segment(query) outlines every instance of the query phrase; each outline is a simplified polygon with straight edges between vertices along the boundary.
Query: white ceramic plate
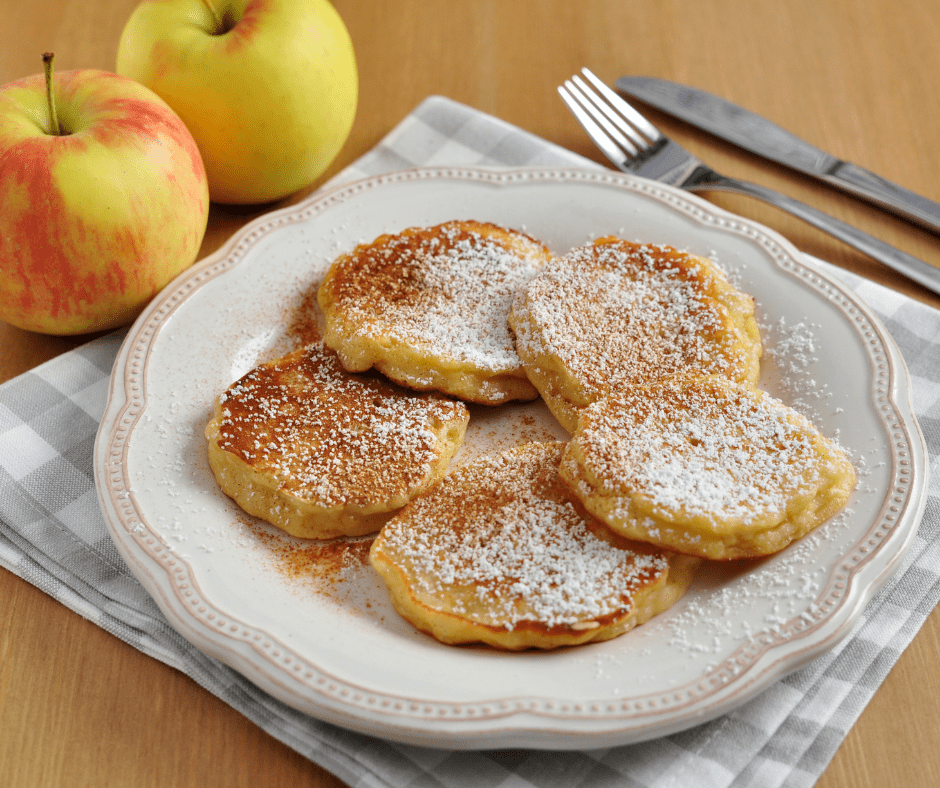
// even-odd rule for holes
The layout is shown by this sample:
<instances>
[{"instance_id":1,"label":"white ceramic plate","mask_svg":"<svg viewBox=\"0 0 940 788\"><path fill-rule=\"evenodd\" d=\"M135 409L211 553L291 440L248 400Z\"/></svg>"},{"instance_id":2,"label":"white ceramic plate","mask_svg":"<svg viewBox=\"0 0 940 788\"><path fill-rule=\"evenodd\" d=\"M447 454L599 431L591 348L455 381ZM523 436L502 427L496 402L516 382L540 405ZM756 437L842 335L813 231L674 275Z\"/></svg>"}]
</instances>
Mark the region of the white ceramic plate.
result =
<instances>
[{"instance_id":1,"label":"white ceramic plate","mask_svg":"<svg viewBox=\"0 0 940 788\"><path fill-rule=\"evenodd\" d=\"M813 267L783 238L682 191L617 173L560 169L498 170L434 168L403 171L337 188L256 220L220 251L176 279L137 320L119 354L94 455L98 492L110 532L127 563L182 635L285 702L323 720L397 741L453 748L525 747L596 748L643 740L692 726L729 710L838 642L850 629L867 601L896 568L912 539L924 503L925 451L911 408L907 373L897 348L877 319L850 293ZM707 567L677 606L629 634L608 642L549 653L501 653L484 648L444 646L416 631L394 612L359 548L337 545L315 552L243 514L218 490L207 464L203 431L216 396L255 364L285 350L298 335L286 329L335 255L383 233L459 218L487 220L527 231L560 253L604 234L677 246L716 258L740 288L755 295L766 346L761 386L803 411L829 436L836 437L857 465L860 482L847 511L782 553L764 560ZM456 461L518 440L564 434L541 404L474 410L467 445Z\"/></svg>"}]
</instances>

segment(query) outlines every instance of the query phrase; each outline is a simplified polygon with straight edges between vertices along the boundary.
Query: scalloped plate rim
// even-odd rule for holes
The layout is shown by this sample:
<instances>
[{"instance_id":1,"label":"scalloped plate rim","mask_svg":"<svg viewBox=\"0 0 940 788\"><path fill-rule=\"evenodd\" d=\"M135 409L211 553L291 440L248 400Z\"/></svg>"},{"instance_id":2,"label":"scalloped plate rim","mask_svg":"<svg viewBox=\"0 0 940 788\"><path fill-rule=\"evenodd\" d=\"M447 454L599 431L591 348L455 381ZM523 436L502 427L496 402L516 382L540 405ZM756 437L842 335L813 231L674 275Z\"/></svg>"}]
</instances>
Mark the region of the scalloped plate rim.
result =
<instances>
[{"instance_id":1,"label":"scalloped plate rim","mask_svg":"<svg viewBox=\"0 0 940 788\"><path fill-rule=\"evenodd\" d=\"M900 353L875 315L855 295L810 264L804 266L805 256L774 232L726 212L696 196L653 182L608 171L558 167L501 169L462 167L422 167L366 178L318 192L299 203L261 216L236 233L223 247L175 279L140 316L125 338L112 374L107 409L96 440L95 461L96 484L109 532L131 569L179 632L197 647L228 664L283 701L314 716L370 734L414 744L472 749L499 746L525 746L562 748L607 746L644 740L698 724L736 707L770 684L838 643L854 624L868 600L886 582L910 546L924 505L925 475L923 438L911 411L909 378ZM652 196L680 211L699 212L776 244L787 256L853 304L878 333L891 365L889 398L910 444L913 466L903 520L851 574L842 605L811 628L828 630L824 636L808 641L805 634L794 638L800 647L793 649L771 644L740 676L733 676L728 687L711 693L686 712L658 711L653 706L626 717L611 717L614 723L592 722L590 717L547 713L545 705L533 710L531 698L492 698L490 705L496 707L489 722L479 717L436 719L429 714L416 716L385 707L363 708L323 692L269 660L252 641L228 637L195 617L169 581L170 572L136 536L134 529L141 525L113 496L116 476L108 474L117 450L123 458L127 450L116 437L131 405L132 395L128 395L128 367L138 363L141 341L149 347L168 319L192 293L239 264L255 242L288 222L309 220L328 212L331 205L353 200L363 191L416 180L444 183L452 181L503 186L543 180L547 183L595 183ZM870 577L860 588L859 572ZM870 565L876 558L880 567L873 574ZM137 414L126 427L132 431Z\"/></svg>"}]
</instances>

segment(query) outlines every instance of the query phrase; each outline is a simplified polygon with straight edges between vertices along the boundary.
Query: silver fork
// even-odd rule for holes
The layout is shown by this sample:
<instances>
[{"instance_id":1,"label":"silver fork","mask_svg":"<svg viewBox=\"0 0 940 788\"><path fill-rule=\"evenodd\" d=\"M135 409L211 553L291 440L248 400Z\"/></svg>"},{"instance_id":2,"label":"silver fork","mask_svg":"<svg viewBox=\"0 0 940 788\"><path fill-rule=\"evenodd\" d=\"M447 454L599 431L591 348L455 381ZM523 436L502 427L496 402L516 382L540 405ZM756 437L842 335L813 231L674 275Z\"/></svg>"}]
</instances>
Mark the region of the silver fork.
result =
<instances>
[{"instance_id":1,"label":"silver fork","mask_svg":"<svg viewBox=\"0 0 940 788\"><path fill-rule=\"evenodd\" d=\"M940 269L929 264L812 207L762 186L721 175L708 167L688 151L661 133L642 115L585 67L582 72L594 89L576 74L557 90L584 129L609 160L620 170L692 191L716 190L739 193L760 199L792 214L932 290L940 294Z\"/></svg>"}]
</instances>

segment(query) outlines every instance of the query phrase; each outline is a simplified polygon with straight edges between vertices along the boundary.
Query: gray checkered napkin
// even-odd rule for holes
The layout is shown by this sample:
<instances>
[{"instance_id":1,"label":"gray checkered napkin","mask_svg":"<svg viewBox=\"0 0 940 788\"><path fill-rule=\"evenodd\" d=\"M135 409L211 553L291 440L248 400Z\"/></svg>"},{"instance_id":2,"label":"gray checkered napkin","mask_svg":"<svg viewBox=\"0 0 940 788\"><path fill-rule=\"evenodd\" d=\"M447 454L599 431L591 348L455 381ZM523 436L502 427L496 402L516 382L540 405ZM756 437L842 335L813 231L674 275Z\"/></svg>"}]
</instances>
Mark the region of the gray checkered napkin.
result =
<instances>
[{"instance_id":1,"label":"gray checkered napkin","mask_svg":"<svg viewBox=\"0 0 940 788\"><path fill-rule=\"evenodd\" d=\"M444 786L569 788L573 786L808 786L814 783L865 706L940 597L940 485L934 480L916 542L902 569L870 603L854 631L839 647L779 682L735 712L682 733L642 744L589 752L500 751L450 752L393 744L315 721L270 697L229 668L199 652L175 632L121 560L106 531L93 487L92 450L96 430L105 406L109 373L124 334L119 331L55 359L0 386L0 564L133 646L181 670L276 737L354 786ZM584 159L485 114L438 96L422 102L372 151L338 176L335 183L417 165L597 166ZM940 466L940 313L898 294L826 265L876 311L900 346L912 377L916 414L927 438L932 468Z\"/></svg>"}]
</instances>

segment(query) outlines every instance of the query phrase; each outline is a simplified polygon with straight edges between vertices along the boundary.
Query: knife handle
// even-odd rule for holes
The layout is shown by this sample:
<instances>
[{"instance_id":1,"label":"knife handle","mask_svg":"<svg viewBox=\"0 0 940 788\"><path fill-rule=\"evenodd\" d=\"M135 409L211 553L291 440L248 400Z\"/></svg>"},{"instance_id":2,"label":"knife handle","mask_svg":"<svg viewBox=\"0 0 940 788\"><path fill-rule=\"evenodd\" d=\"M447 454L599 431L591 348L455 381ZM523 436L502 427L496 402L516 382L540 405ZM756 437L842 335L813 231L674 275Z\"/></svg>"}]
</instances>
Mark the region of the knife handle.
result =
<instances>
[{"instance_id":1,"label":"knife handle","mask_svg":"<svg viewBox=\"0 0 940 788\"><path fill-rule=\"evenodd\" d=\"M822 230L933 291L940 294L940 268L935 267L827 214L787 196L759 185L722 176L703 167L698 170L697 176L682 186L692 191L713 190L732 192L758 198L793 215Z\"/></svg>"},{"instance_id":2,"label":"knife handle","mask_svg":"<svg viewBox=\"0 0 940 788\"><path fill-rule=\"evenodd\" d=\"M837 166L821 177L833 186L847 190L860 197L935 232L940 232L940 205L850 162L840 162Z\"/></svg>"}]
</instances>

